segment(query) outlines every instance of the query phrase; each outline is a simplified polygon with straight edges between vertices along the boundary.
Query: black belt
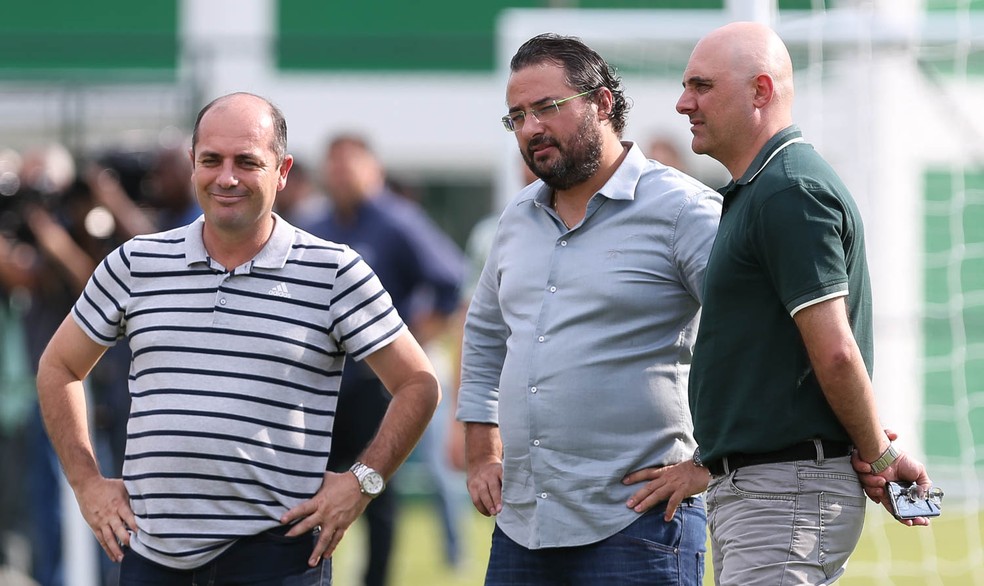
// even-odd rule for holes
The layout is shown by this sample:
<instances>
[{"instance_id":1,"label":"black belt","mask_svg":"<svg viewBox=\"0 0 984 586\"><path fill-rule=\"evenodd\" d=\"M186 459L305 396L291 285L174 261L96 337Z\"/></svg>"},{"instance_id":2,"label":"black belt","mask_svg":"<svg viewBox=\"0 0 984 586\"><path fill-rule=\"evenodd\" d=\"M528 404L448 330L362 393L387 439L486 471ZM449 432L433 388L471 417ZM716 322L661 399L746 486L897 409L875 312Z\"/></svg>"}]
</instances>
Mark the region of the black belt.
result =
<instances>
[{"instance_id":1,"label":"black belt","mask_svg":"<svg viewBox=\"0 0 984 586\"><path fill-rule=\"evenodd\" d=\"M717 460L705 463L705 465L712 475L719 476L745 466L773 463L807 460L815 460L846 456L851 454L853 447L850 443L834 441L821 440L822 455L813 441L807 441L795 444L786 448L770 452L749 454L736 453Z\"/></svg>"}]
</instances>

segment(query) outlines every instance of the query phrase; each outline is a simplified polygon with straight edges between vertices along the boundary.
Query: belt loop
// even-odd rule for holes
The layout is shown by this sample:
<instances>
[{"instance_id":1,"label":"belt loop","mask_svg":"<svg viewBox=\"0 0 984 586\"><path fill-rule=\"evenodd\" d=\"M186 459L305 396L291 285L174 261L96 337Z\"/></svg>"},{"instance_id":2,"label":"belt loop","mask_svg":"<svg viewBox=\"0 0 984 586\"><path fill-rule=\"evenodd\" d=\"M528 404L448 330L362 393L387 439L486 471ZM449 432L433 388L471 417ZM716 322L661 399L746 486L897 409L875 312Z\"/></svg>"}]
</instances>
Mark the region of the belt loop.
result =
<instances>
[{"instance_id":1,"label":"belt loop","mask_svg":"<svg viewBox=\"0 0 984 586\"><path fill-rule=\"evenodd\" d=\"M825 456L823 447L821 439L812 439L816 450L817 457L816 462L819 465L823 465L825 460Z\"/></svg>"},{"instance_id":2,"label":"belt loop","mask_svg":"<svg viewBox=\"0 0 984 586\"><path fill-rule=\"evenodd\" d=\"M721 460L723 468L724 474L725 475L729 475L731 472L729 465L728 457L723 457Z\"/></svg>"}]
</instances>

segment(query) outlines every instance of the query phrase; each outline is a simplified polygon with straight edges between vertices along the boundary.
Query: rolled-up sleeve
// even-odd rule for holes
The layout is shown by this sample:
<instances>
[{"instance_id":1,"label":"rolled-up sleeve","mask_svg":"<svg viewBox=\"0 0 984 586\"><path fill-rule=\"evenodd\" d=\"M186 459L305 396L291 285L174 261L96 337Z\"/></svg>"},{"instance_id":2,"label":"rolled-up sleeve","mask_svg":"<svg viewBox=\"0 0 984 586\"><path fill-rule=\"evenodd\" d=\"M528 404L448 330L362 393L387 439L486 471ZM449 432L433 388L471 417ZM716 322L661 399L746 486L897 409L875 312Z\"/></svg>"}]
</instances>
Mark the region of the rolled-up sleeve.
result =
<instances>
[{"instance_id":1,"label":"rolled-up sleeve","mask_svg":"<svg viewBox=\"0 0 984 586\"><path fill-rule=\"evenodd\" d=\"M498 424L498 410L499 382L505 358L508 329L504 321L499 301L498 246L494 242L468 309L464 330L461 371L461 385L459 390L456 417L459 421Z\"/></svg>"}]
</instances>

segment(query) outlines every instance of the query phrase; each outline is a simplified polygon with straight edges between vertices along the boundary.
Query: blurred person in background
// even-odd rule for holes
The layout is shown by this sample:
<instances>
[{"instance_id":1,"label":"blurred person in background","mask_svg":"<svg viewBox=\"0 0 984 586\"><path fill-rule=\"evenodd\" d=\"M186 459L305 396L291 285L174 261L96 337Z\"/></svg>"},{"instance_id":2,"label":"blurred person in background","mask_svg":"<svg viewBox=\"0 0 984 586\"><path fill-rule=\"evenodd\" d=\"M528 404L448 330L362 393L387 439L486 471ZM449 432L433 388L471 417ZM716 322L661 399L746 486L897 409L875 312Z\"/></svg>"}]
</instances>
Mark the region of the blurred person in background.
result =
<instances>
[{"instance_id":1,"label":"blurred person in background","mask_svg":"<svg viewBox=\"0 0 984 586\"><path fill-rule=\"evenodd\" d=\"M23 544L29 544L31 522L27 508L29 497L22 472L29 467L27 432L34 403L34 376L27 353L23 313L29 298L31 271L37 254L34 248L20 241L16 232L19 216L13 204L20 188L21 154L14 149L0 148L0 461L2 465L0 476L0 572L0 583L15 576L25 581L31 572L30 550L24 551Z\"/></svg>"},{"instance_id":2,"label":"blurred person in background","mask_svg":"<svg viewBox=\"0 0 984 586\"><path fill-rule=\"evenodd\" d=\"M204 214L185 227L129 240L103 259L44 351L39 365L38 392L46 427L86 520L108 557L121 562L120 583L190 585L207 580L217 586L246 583L264 586L331 584L330 556L348 528L412 450L439 400L439 387L432 368L370 268L350 248L321 240L295 228L272 212L276 192L285 185L293 158L286 152L286 123L280 110L261 97L240 92L218 98L200 110L191 151L195 191ZM107 349L125 336L132 349L130 388L133 403L123 478L105 476L89 439L83 380ZM340 372L347 357L366 361L393 396L379 431L351 469L339 474L325 471L333 439Z\"/></svg>"},{"instance_id":3,"label":"blurred person in background","mask_svg":"<svg viewBox=\"0 0 984 586\"><path fill-rule=\"evenodd\" d=\"M326 239L349 245L368 262L416 337L425 348L446 331L457 306L460 287L464 276L464 261L460 251L450 238L438 228L417 203L396 193L388 186L383 167L363 137L353 134L339 134L328 140L320 174L332 205L329 216L311 226L311 233ZM389 400L378 378L361 364L351 362L346 364L340 390L335 440L329 464L331 470L347 470L376 432ZM391 490L374 500L366 510L369 547L364 579L364 586L382 586L388 583L398 511L398 494ZM449 518L454 506L444 507L443 483L437 481L438 496L442 498L442 511L447 539L456 556L458 539L454 520Z\"/></svg>"},{"instance_id":4,"label":"blurred person in background","mask_svg":"<svg viewBox=\"0 0 984 586\"><path fill-rule=\"evenodd\" d=\"M189 149L181 147L166 147L158 151L147 177L147 202L153 212L153 223L157 230L167 230L189 224L199 217L202 211L195 197L191 181L192 167L187 154Z\"/></svg>"},{"instance_id":5,"label":"blurred person in background","mask_svg":"<svg viewBox=\"0 0 984 586\"><path fill-rule=\"evenodd\" d=\"M695 446L687 401L687 378L700 305L704 269L720 215L720 196L695 179L647 158L638 144L622 140L628 105L619 77L603 58L576 38L544 33L525 42L511 59L503 125L514 134L524 161L538 178L506 205L466 317L457 417L465 423L468 490L479 513L496 517L485 584L492 586L571 584L701 585L706 532L702 493L708 476L689 461Z\"/></svg>"},{"instance_id":6,"label":"blurred person in background","mask_svg":"<svg viewBox=\"0 0 984 586\"><path fill-rule=\"evenodd\" d=\"M646 149L647 156L667 166L672 167L685 173L692 174L687 165L680 150L673 139L669 136L661 133L658 133L651 136Z\"/></svg>"},{"instance_id":7,"label":"blurred person in background","mask_svg":"<svg viewBox=\"0 0 984 586\"><path fill-rule=\"evenodd\" d=\"M873 351L872 303L862 218L848 189L793 123L793 65L780 36L762 23L738 22L716 29L696 43L683 76L683 90L675 109L690 120L693 152L713 157L727 168L732 180L720 190L724 198L720 230L708 260L702 314L691 371L690 400L698 446L693 459L712 475L707 494L715 583L723 585L831 584L841 576L861 534L865 507L863 485L851 464L853 453L864 482L877 491L888 480L912 481L927 490L931 483L923 464L895 446L879 421L872 381ZM917 518L903 523L925 525L929 519Z\"/></svg>"},{"instance_id":8,"label":"blurred person in background","mask_svg":"<svg viewBox=\"0 0 984 586\"><path fill-rule=\"evenodd\" d=\"M3 240L0 252L8 262L0 262L15 271L0 271L0 279L8 296L18 300L18 316L24 321L23 336L24 351L33 386L35 368L45 345L93 270L98 259L115 245L114 222L88 184L76 177L76 164L73 155L61 145L52 144L26 149L15 189L5 197L0 221ZM34 392L26 424L26 483L28 495L25 509L29 515L33 576L42 586L59 585L64 583L62 523L63 509L60 497L60 474L54 452L44 432ZM94 440L108 471L121 465L122 453L114 448L122 445L124 430L116 424L129 407L125 391L126 363L107 360L106 364L93 372L89 384L93 398ZM113 567L106 562L100 566L106 583L113 581Z\"/></svg>"},{"instance_id":9,"label":"blurred person in background","mask_svg":"<svg viewBox=\"0 0 984 586\"><path fill-rule=\"evenodd\" d=\"M325 219L330 212L331 203L327 195L318 188L307 165L296 159L291 169L290 180L277 195L274 209L279 215L298 228L309 231L312 226Z\"/></svg>"}]
</instances>

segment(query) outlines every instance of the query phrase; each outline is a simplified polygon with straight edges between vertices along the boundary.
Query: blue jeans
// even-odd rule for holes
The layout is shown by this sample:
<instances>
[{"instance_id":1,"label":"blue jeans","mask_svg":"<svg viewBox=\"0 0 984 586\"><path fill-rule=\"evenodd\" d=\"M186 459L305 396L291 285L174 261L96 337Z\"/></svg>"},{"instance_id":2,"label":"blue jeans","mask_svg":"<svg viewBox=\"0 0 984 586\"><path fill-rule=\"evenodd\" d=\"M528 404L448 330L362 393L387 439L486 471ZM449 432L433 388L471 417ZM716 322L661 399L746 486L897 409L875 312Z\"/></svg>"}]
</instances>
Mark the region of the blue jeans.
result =
<instances>
[{"instance_id":1,"label":"blue jeans","mask_svg":"<svg viewBox=\"0 0 984 586\"><path fill-rule=\"evenodd\" d=\"M308 567L307 562L317 540L317 532L291 538L284 536L285 529L279 528L256 535L240 539L213 561L193 570L177 570L160 565L140 556L131 550L126 550L120 569L119 586L331 586L331 559L325 560L314 568Z\"/></svg>"},{"instance_id":2,"label":"blue jeans","mask_svg":"<svg viewBox=\"0 0 984 586\"><path fill-rule=\"evenodd\" d=\"M486 586L593 586L601 584L664 586L701 586L703 575L706 534L706 514L701 497L694 497L683 502L670 523L664 522L665 502L655 506L619 533L596 543L580 546L530 550L512 541L496 526L493 533L490 558L485 581Z\"/></svg>"}]
</instances>

